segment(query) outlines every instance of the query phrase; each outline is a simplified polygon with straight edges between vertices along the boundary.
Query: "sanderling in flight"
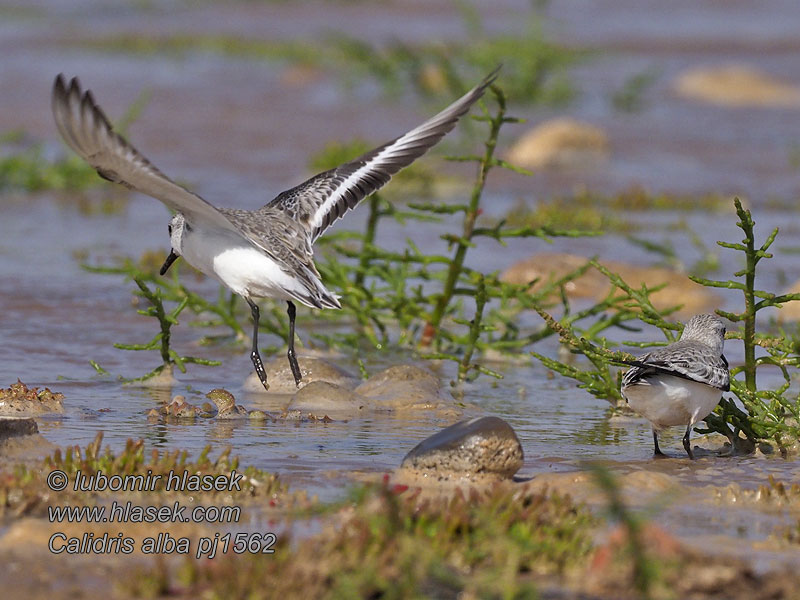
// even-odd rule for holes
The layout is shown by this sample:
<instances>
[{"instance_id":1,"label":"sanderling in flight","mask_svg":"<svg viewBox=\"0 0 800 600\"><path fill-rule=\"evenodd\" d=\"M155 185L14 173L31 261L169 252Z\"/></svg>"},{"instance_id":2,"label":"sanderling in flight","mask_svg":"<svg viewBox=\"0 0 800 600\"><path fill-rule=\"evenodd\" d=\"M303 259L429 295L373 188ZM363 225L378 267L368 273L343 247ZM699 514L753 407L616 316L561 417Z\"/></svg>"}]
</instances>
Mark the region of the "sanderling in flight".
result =
<instances>
[{"instance_id":1,"label":"sanderling in flight","mask_svg":"<svg viewBox=\"0 0 800 600\"><path fill-rule=\"evenodd\" d=\"M341 308L338 297L325 288L313 261L312 243L332 224L366 197L386 184L394 174L421 156L449 132L496 78L499 67L478 85L435 116L407 133L340 166L316 175L297 186L281 193L263 207L255 211L218 208L172 181L115 131L89 90L83 92L78 78L73 78L67 86L62 74L56 77L52 93L52 109L57 127L65 142L105 179L156 198L176 212L169 224L171 251L160 271L162 276L179 256L205 274L214 277L248 302L254 322L251 357L255 370L265 388L269 387L257 343L259 308L253 299L262 297L287 300L289 321L288 360L297 386L302 378L294 351L295 301L313 308Z\"/></svg>"},{"instance_id":2,"label":"sanderling in flight","mask_svg":"<svg viewBox=\"0 0 800 600\"><path fill-rule=\"evenodd\" d=\"M623 375L621 391L633 411L649 420L653 427L654 452L656 456L664 456L658 445L658 431L666 427L687 424L683 445L689 457L694 458L690 443L690 433L693 426L711 413L721 398L722 392L730 390L730 379L727 360L723 354L724 338L726 330L723 322L716 315L702 314L691 318L686 324L679 341L644 355L633 361L625 361L631 368Z\"/></svg>"}]
</instances>

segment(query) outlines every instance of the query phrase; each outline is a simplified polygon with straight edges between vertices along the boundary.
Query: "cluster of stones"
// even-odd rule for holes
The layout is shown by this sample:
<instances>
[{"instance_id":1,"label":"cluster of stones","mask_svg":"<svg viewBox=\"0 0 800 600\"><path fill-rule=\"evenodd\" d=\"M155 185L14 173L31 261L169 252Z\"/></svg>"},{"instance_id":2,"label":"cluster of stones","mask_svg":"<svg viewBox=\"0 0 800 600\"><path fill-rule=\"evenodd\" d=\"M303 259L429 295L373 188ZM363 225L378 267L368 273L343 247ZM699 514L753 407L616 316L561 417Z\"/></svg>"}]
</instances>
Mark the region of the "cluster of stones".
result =
<instances>
[{"instance_id":1,"label":"cluster of stones","mask_svg":"<svg viewBox=\"0 0 800 600\"><path fill-rule=\"evenodd\" d=\"M235 403L235 398L232 393L224 389L218 388L211 391L204 396L212 402L205 402L200 406L189 404L183 395L175 395L171 401L158 408L151 409L148 413L148 417L152 419L183 419L210 418L226 419L247 418L258 421L269 420L276 421L274 417L261 410L253 410L249 411L242 406Z\"/></svg>"}]
</instances>

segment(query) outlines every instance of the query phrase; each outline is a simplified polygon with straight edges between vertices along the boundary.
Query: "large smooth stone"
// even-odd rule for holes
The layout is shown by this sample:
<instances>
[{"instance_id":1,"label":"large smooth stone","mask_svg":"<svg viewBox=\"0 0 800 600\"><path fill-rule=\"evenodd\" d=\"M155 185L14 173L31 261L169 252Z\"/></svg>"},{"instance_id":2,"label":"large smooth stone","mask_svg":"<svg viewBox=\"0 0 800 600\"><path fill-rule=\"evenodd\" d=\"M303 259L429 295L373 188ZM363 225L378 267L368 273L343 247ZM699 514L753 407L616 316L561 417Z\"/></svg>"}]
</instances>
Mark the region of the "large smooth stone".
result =
<instances>
[{"instance_id":1,"label":"large smooth stone","mask_svg":"<svg viewBox=\"0 0 800 600\"><path fill-rule=\"evenodd\" d=\"M586 123L566 118L557 118L540 124L525 134L513 145L508 154L508 159L511 163L524 168L568 167L575 168L594 167L607 159L609 152L608 136L602 129Z\"/></svg>"},{"instance_id":2,"label":"large smooth stone","mask_svg":"<svg viewBox=\"0 0 800 600\"><path fill-rule=\"evenodd\" d=\"M287 407L287 411L299 410L303 413L312 413L319 417L326 415L333 418L339 418L357 415L365 409L364 399L354 392L332 383L324 381L314 381L305 386L296 393Z\"/></svg>"},{"instance_id":3,"label":"large smooth stone","mask_svg":"<svg viewBox=\"0 0 800 600\"><path fill-rule=\"evenodd\" d=\"M453 475L490 475L509 479L521 468L524 458L522 447L512 427L505 421L497 417L490 416L475 418L458 422L442 430L418 444L406 455L401 464L402 468L428 472L446 477Z\"/></svg>"},{"instance_id":4,"label":"large smooth stone","mask_svg":"<svg viewBox=\"0 0 800 600\"><path fill-rule=\"evenodd\" d=\"M711 311L720 305L720 297L709 289L690 280L685 274L659 267L645 267L617 261L604 260L600 263L612 272L616 273L635 290L644 284L651 288L667 283L664 288L651 294L650 298L654 306L660 310L681 305L676 314L683 317ZM587 257L564 253L539 253L514 264L501 274L501 280L509 283L522 284L538 280L531 288L531 292L545 284L562 278L582 266L588 261ZM564 285L564 290L569 298L590 298L600 301L607 295L612 285L607 277L594 268L589 268L585 273Z\"/></svg>"},{"instance_id":5,"label":"large smooth stone","mask_svg":"<svg viewBox=\"0 0 800 600\"><path fill-rule=\"evenodd\" d=\"M767 107L800 108L800 87L779 80L771 75L759 71L747 65L732 64L723 66L693 68L679 75L674 82L673 86L677 94L686 98L702 101L720 106L735 107Z\"/></svg>"},{"instance_id":6,"label":"large smooth stone","mask_svg":"<svg viewBox=\"0 0 800 600\"><path fill-rule=\"evenodd\" d=\"M444 401L439 380L434 374L427 370L411 365L397 365L388 368L374 375L355 389L356 393L368 399L371 406L378 409L432 408L440 406Z\"/></svg>"},{"instance_id":7,"label":"large smooth stone","mask_svg":"<svg viewBox=\"0 0 800 600\"><path fill-rule=\"evenodd\" d=\"M779 322L794 321L800 321L800 300L795 300L784 303L781 308L778 309L777 318ZM799 280L781 293L785 294L791 294L800 293L800 280Z\"/></svg>"},{"instance_id":8,"label":"large smooth stone","mask_svg":"<svg viewBox=\"0 0 800 600\"><path fill-rule=\"evenodd\" d=\"M359 378L333 363L317 357L307 356L298 356L298 363L302 377L299 388L303 387L314 381L324 381L347 389L351 389L358 385ZM270 393L293 394L298 391L286 355L281 353L264 365ZM255 372L252 372L247 378L243 386L244 391L255 393L265 393L264 388Z\"/></svg>"}]
</instances>

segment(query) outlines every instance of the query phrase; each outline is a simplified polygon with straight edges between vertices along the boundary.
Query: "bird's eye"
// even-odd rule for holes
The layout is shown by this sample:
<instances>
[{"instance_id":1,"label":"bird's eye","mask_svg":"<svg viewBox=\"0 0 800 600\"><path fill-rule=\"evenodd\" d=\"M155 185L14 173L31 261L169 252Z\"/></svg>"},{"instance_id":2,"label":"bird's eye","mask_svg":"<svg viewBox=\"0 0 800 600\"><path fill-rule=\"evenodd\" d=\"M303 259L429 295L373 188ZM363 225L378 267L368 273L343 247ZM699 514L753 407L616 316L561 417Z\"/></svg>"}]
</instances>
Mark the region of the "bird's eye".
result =
<instances>
[{"instance_id":1,"label":"bird's eye","mask_svg":"<svg viewBox=\"0 0 800 600\"><path fill-rule=\"evenodd\" d=\"M168 225L168 230L170 236L172 234L172 230L173 228L171 224Z\"/></svg>"}]
</instances>

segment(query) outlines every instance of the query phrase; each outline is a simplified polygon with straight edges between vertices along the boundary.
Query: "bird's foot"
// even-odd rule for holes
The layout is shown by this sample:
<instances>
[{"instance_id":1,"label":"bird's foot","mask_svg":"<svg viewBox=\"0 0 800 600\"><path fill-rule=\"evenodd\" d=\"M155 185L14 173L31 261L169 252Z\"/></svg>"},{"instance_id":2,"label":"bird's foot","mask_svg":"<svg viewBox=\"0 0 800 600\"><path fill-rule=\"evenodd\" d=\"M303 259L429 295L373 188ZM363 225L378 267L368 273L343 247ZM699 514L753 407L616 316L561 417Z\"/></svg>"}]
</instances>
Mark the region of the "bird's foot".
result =
<instances>
[{"instance_id":1,"label":"bird's foot","mask_svg":"<svg viewBox=\"0 0 800 600\"><path fill-rule=\"evenodd\" d=\"M683 445L686 451L688 456L691 460L695 459L691 446L690 435L692 425L690 424L686 431L682 441L683 441Z\"/></svg>"}]
</instances>

